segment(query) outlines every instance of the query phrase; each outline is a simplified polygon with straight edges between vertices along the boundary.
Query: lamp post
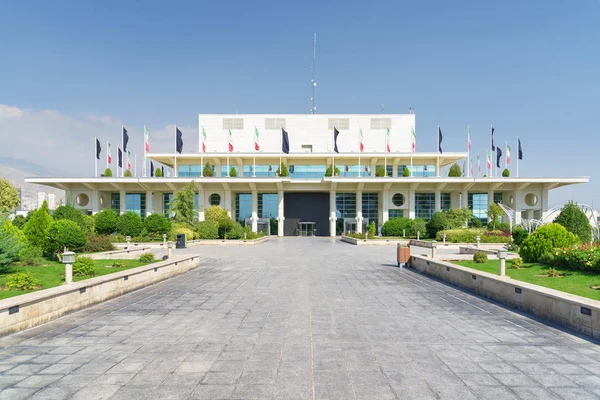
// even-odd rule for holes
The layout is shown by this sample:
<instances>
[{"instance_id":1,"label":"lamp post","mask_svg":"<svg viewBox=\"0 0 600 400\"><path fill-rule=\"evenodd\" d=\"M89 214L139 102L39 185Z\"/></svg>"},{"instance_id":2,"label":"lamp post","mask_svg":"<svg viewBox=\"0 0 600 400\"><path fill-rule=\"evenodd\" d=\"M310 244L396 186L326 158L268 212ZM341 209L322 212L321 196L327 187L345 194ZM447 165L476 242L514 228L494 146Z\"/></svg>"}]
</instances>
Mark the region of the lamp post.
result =
<instances>
[{"instance_id":1,"label":"lamp post","mask_svg":"<svg viewBox=\"0 0 600 400\"><path fill-rule=\"evenodd\" d=\"M127 248L131 247L130 246L131 236L126 236Z\"/></svg>"},{"instance_id":2,"label":"lamp post","mask_svg":"<svg viewBox=\"0 0 600 400\"><path fill-rule=\"evenodd\" d=\"M168 241L167 243L168 253L168 259L170 260L172 257L173 242L172 241Z\"/></svg>"},{"instance_id":3,"label":"lamp post","mask_svg":"<svg viewBox=\"0 0 600 400\"><path fill-rule=\"evenodd\" d=\"M497 254L499 261L499 275L503 277L505 276L506 262L505 264L507 254L507 250L498 250Z\"/></svg>"},{"instance_id":4,"label":"lamp post","mask_svg":"<svg viewBox=\"0 0 600 400\"><path fill-rule=\"evenodd\" d=\"M446 245L446 238L447 234L445 232L443 235L442 233L443 244Z\"/></svg>"},{"instance_id":5,"label":"lamp post","mask_svg":"<svg viewBox=\"0 0 600 400\"><path fill-rule=\"evenodd\" d=\"M65 284L72 284L73 281L72 278L73 273L72 268L72 264L74 263L75 259L75 253L70 251L69 251L62 253L62 261L65 265Z\"/></svg>"},{"instance_id":6,"label":"lamp post","mask_svg":"<svg viewBox=\"0 0 600 400\"><path fill-rule=\"evenodd\" d=\"M433 240L432 242L432 246L431 251L432 249L431 257L432 259L436 257L437 241Z\"/></svg>"},{"instance_id":7,"label":"lamp post","mask_svg":"<svg viewBox=\"0 0 600 400\"><path fill-rule=\"evenodd\" d=\"M164 234L162 235L163 239L163 243L165 243L166 245L167 234Z\"/></svg>"},{"instance_id":8,"label":"lamp post","mask_svg":"<svg viewBox=\"0 0 600 400\"><path fill-rule=\"evenodd\" d=\"M478 236L480 235L476 236L476 247L479 248L480 246L480 236Z\"/></svg>"}]
</instances>

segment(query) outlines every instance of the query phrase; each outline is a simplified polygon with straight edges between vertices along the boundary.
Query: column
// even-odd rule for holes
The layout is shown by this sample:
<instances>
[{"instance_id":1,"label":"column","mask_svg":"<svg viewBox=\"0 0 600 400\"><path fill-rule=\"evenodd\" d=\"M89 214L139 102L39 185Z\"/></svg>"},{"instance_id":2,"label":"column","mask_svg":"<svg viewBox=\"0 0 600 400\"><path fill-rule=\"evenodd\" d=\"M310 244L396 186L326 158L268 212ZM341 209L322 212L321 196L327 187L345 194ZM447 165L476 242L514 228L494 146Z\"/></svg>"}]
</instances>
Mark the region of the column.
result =
<instances>
[{"instance_id":1,"label":"column","mask_svg":"<svg viewBox=\"0 0 600 400\"><path fill-rule=\"evenodd\" d=\"M336 192L332 190L331 192L330 190L330 208L329 206L330 214L329 220L330 222L330 236L335 238L336 234Z\"/></svg>"},{"instance_id":2,"label":"column","mask_svg":"<svg viewBox=\"0 0 600 400\"><path fill-rule=\"evenodd\" d=\"M243 163L241 164L237 164L238 172L238 177L243 177L244 175L244 167Z\"/></svg>"},{"instance_id":3,"label":"column","mask_svg":"<svg viewBox=\"0 0 600 400\"><path fill-rule=\"evenodd\" d=\"M232 209L232 194L231 190L226 190L224 196L224 207L230 217L234 220L235 220L234 210L233 212Z\"/></svg>"},{"instance_id":4,"label":"column","mask_svg":"<svg viewBox=\"0 0 600 400\"><path fill-rule=\"evenodd\" d=\"M203 190L199 190L198 193L198 220L200 221L204 221L205 219L205 191Z\"/></svg>"},{"instance_id":5,"label":"column","mask_svg":"<svg viewBox=\"0 0 600 400\"><path fill-rule=\"evenodd\" d=\"M252 210L251 221L252 219L251 226L252 232L257 232L258 212L258 198L257 191L253 190L251 196L252 194Z\"/></svg>"},{"instance_id":6,"label":"column","mask_svg":"<svg viewBox=\"0 0 600 400\"><path fill-rule=\"evenodd\" d=\"M452 192L451 193L451 207L452 209L456 209L461 208L460 203L460 192L454 191Z\"/></svg>"},{"instance_id":7,"label":"column","mask_svg":"<svg viewBox=\"0 0 600 400\"><path fill-rule=\"evenodd\" d=\"M398 165L399 163L398 159L394 159L392 165L393 166L392 177L396 178L397 176L398 178Z\"/></svg>"},{"instance_id":8,"label":"column","mask_svg":"<svg viewBox=\"0 0 600 400\"><path fill-rule=\"evenodd\" d=\"M461 194L462 202L462 208L468 208L468 191L464 190L463 192L462 190L462 196Z\"/></svg>"},{"instance_id":9,"label":"column","mask_svg":"<svg viewBox=\"0 0 600 400\"><path fill-rule=\"evenodd\" d=\"M153 201L152 195L152 191L146 191L146 201L145 199L146 207L146 216L150 216L152 213L152 205Z\"/></svg>"},{"instance_id":10,"label":"column","mask_svg":"<svg viewBox=\"0 0 600 400\"><path fill-rule=\"evenodd\" d=\"M156 214L163 215L163 193L161 192L154 192L154 213Z\"/></svg>"},{"instance_id":11,"label":"column","mask_svg":"<svg viewBox=\"0 0 600 400\"><path fill-rule=\"evenodd\" d=\"M440 177L441 170L440 165L440 159L439 154L436 158L436 177Z\"/></svg>"},{"instance_id":12,"label":"column","mask_svg":"<svg viewBox=\"0 0 600 400\"><path fill-rule=\"evenodd\" d=\"M532 218L533 220L534 214L534 210L532 209L528 209L527 212L527 219L531 220Z\"/></svg>"},{"instance_id":13,"label":"column","mask_svg":"<svg viewBox=\"0 0 600 400\"><path fill-rule=\"evenodd\" d=\"M284 219L285 221L284 214L284 193L281 189L279 192L278 190L278 219L277 217L278 223L278 231L277 235L280 237L284 237Z\"/></svg>"},{"instance_id":14,"label":"column","mask_svg":"<svg viewBox=\"0 0 600 400\"><path fill-rule=\"evenodd\" d=\"M540 207L541 205L541 216L540 220L546 217L548 213L549 205L548 190L542 190L542 195L541 202Z\"/></svg>"},{"instance_id":15,"label":"column","mask_svg":"<svg viewBox=\"0 0 600 400\"><path fill-rule=\"evenodd\" d=\"M514 223L517 224L521 224L522 220L522 198L521 200L522 192L520 191L515 191L513 194L514 203L515 204L510 206L514 209L515 215L515 219Z\"/></svg>"},{"instance_id":16,"label":"column","mask_svg":"<svg viewBox=\"0 0 600 400\"><path fill-rule=\"evenodd\" d=\"M94 190L92 193L91 203L92 211L92 215L94 215L99 212L101 207L100 202L100 194L98 190Z\"/></svg>"},{"instance_id":17,"label":"column","mask_svg":"<svg viewBox=\"0 0 600 400\"><path fill-rule=\"evenodd\" d=\"M221 177L221 163L219 159L216 159L215 162L215 168L216 172L215 176L217 177Z\"/></svg>"},{"instance_id":18,"label":"column","mask_svg":"<svg viewBox=\"0 0 600 400\"><path fill-rule=\"evenodd\" d=\"M362 191L357 191L356 194L356 217L357 225L356 229L357 233L362 233L363 218L362 213Z\"/></svg>"},{"instance_id":19,"label":"column","mask_svg":"<svg viewBox=\"0 0 600 400\"><path fill-rule=\"evenodd\" d=\"M126 191L122 190L120 192L120 214L124 214L126 211Z\"/></svg>"},{"instance_id":20,"label":"column","mask_svg":"<svg viewBox=\"0 0 600 400\"><path fill-rule=\"evenodd\" d=\"M494 203L494 194L495 194L494 190L488 190L488 206Z\"/></svg>"},{"instance_id":21,"label":"column","mask_svg":"<svg viewBox=\"0 0 600 400\"><path fill-rule=\"evenodd\" d=\"M370 173L371 171L371 177L375 177L376 175L376 159L372 159L371 162Z\"/></svg>"},{"instance_id":22,"label":"column","mask_svg":"<svg viewBox=\"0 0 600 400\"><path fill-rule=\"evenodd\" d=\"M413 190L409 190L408 195L408 218L411 219L415 219L416 215L415 210L416 206L415 201L415 191Z\"/></svg>"},{"instance_id":23,"label":"column","mask_svg":"<svg viewBox=\"0 0 600 400\"><path fill-rule=\"evenodd\" d=\"M174 162L173 175L174 177L178 177L178 172L177 161L177 157L175 154L174 158Z\"/></svg>"},{"instance_id":24,"label":"column","mask_svg":"<svg viewBox=\"0 0 600 400\"><path fill-rule=\"evenodd\" d=\"M389 192L388 190L384 190L382 196L382 202L383 206L382 215L382 220L381 225L385 224L385 222L387 222L389 218Z\"/></svg>"},{"instance_id":25,"label":"column","mask_svg":"<svg viewBox=\"0 0 600 400\"><path fill-rule=\"evenodd\" d=\"M434 195L435 197L435 205L434 212L441 211L441 191L437 190L436 190Z\"/></svg>"}]
</instances>

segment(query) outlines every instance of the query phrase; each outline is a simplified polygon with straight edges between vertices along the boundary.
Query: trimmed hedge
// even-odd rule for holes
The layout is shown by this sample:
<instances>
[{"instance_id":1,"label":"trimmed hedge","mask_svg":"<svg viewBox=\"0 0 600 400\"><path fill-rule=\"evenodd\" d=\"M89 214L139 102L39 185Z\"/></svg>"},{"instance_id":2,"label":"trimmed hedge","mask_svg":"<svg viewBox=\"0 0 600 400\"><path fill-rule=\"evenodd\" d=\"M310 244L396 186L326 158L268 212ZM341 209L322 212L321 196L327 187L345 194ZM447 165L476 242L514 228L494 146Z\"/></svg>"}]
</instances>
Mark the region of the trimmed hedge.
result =
<instances>
[{"instance_id":1,"label":"trimmed hedge","mask_svg":"<svg viewBox=\"0 0 600 400\"><path fill-rule=\"evenodd\" d=\"M106 209L97 213L94 217L94 223L95 229L98 234L110 234L114 233L117 229L117 224L119 216L114 210L110 209Z\"/></svg>"},{"instance_id":2,"label":"trimmed hedge","mask_svg":"<svg viewBox=\"0 0 600 400\"><path fill-rule=\"evenodd\" d=\"M487 231L487 229L479 228L470 228L468 229L454 229L439 231L436 235L436 240L441 242L444 234L446 234L446 242L451 243L476 243L476 236L480 235L480 243L509 243L511 239L509 232L499 231Z\"/></svg>"},{"instance_id":3,"label":"trimmed hedge","mask_svg":"<svg viewBox=\"0 0 600 400\"><path fill-rule=\"evenodd\" d=\"M198 239L210 240L210 239L214 240L219 238L219 226L216 221L208 220L203 221L199 222L195 225L195 231L197 235Z\"/></svg>"},{"instance_id":4,"label":"trimmed hedge","mask_svg":"<svg viewBox=\"0 0 600 400\"><path fill-rule=\"evenodd\" d=\"M412 224L412 220L402 217L390 219L383 224L381 231L382 236L397 236L401 237L403 233L403 230L405 230L406 235L410 235L410 232Z\"/></svg>"},{"instance_id":5,"label":"trimmed hedge","mask_svg":"<svg viewBox=\"0 0 600 400\"><path fill-rule=\"evenodd\" d=\"M562 248L571 247L579 242L579 238L568 230L563 226L557 223L552 223L538 227L531 235L524 240L520 250L520 254L524 262L531 263L538 262L543 254L551 252L557 248Z\"/></svg>"},{"instance_id":6,"label":"trimmed hedge","mask_svg":"<svg viewBox=\"0 0 600 400\"><path fill-rule=\"evenodd\" d=\"M143 227L143 222L140 216L136 213L132 211L128 211L118 217L116 228L117 228L117 232L123 235L132 237L139 236L142 231Z\"/></svg>"}]
</instances>

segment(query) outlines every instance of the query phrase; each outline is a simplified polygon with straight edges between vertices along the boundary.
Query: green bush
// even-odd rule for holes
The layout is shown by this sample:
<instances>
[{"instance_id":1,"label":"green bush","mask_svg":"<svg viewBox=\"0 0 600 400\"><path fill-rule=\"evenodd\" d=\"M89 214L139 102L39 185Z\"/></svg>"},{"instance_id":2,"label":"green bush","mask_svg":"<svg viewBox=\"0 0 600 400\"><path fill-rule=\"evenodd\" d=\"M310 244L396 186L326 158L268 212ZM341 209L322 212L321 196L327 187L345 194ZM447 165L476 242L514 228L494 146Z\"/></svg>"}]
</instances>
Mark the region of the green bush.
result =
<instances>
[{"instance_id":1,"label":"green bush","mask_svg":"<svg viewBox=\"0 0 600 400\"><path fill-rule=\"evenodd\" d=\"M512 237L515 244L520 247L524 241L529 235L528 231L522 228L517 226L518 227L513 227L512 233Z\"/></svg>"},{"instance_id":2,"label":"green bush","mask_svg":"<svg viewBox=\"0 0 600 400\"><path fill-rule=\"evenodd\" d=\"M87 233L95 233L95 220L93 216L89 215L84 215L85 229Z\"/></svg>"},{"instance_id":3,"label":"green bush","mask_svg":"<svg viewBox=\"0 0 600 400\"><path fill-rule=\"evenodd\" d=\"M483 226L482 221L478 218L473 218L472 223L472 227L475 228L481 228Z\"/></svg>"},{"instance_id":4,"label":"green bush","mask_svg":"<svg viewBox=\"0 0 600 400\"><path fill-rule=\"evenodd\" d=\"M162 177L162 168L156 168L155 173L155 177Z\"/></svg>"},{"instance_id":5,"label":"green bush","mask_svg":"<svg viewBox=\"0 0 600 400\"><path fill-rule=\"evenodd\" d=\"M46 201L44 201L41 207L33 212L24 226L23 231L29 245L35 246L41 248L45 254L50 254L51 252L48 232L54 221L54 219L50 216L48 207Z\"/></svg>"},{"instance_id":6,"label":"green bush","mask_svg":"<svg viewBox=\"0 0 600 400\"><path fill-rule=\"evenodd\" d=\"M230 169L229 174L230 177L237 177L237 170L236 168L232 166Z\"/></svg>"},{"instance_id":7,"label":"green bush","mask_svg":"<svg viewBox=\"0 0 600 400\"><path fill-rule=\"evenodd\" d=\"M382 225L382 236L393 236L402 237L403 233L403 230L405 230L406 235L411 235L411 230L412 220L402 217L390 219Z\"/></svg>"},{"instance_id":8,"label":"green bush","mask_svg":"<svg viewBox=\"0 0 600 400\"><path fill-rule=\"evenodd\" d=\"M488 257L486 253L482 251L477 251L473 256L473 261L476 263L487 263L488 261Z\"/></svg>"},{"instance_id":9,"label":"green bush","mask_svg":"<svg viewBox=\"0 0 600 400\"><path fill-rule=\"evenodd\" d=\"M367 228L367 232L370 238L373 238L376 234L376 226L374 221L372 221L368 224Z\"/></svg>"},{"instance_id":10,"label":"green bush","mask_svg":"<svg viewBox=\"0 0 600 400\"><path fill-rule=\"evenodd\" d=\"M550 252L556 248L560 248L573 246L579 242L579 238L569 231L563 226L557 223L551 223L539 227L523 241L520 251L520 254L524 262L533 263L538 262L544 253Z\"/></svg>"},{"instance_id":11,"label":"green bush","mask_svg":"<svg viewBox=\"0 0 600 400\"><path fill-rule=\"evenodd\" d=\"M472 219L472 211L467 208L455 208L457 209L452 209L444 211L447 217L449 224L448 229L456 229L465 227L468 222ZM481 223L481 221L478 222Z\"/></svg>"},{"instance_id":12,"label":"green bush","mask_svg":"<svg viewBox=\"0 0 600 400\"><path fill-rule=\"evenodd\" d=\"M117 224L119 216L114 210L110 209L106 209L97 213L94 217L94 225L96 233L101 234L113 234L117 229Z\"/></svg>"},{"instance_id":13,"label":"green bush","mask_svg":"<svg viewBox=\"0 0 600 400\"><path fill-rule=\"evenodd\" d=\"M355 232L353 233L348 233L347 236L352 238L359 239L366 239L366 234L364 233L359 233Z\"/></svg>"},{"instance_id":14,"label":"green bush","mask_svg":"<svg viewBox=\"0 0 600 400\"><path fill-rule=\"evenodd\" d=\"M19 259L23 265L30 266L37 266L42 265L44 261L43 258L43 251L38 247L32 246L28 246L23 248L19 254Z\"/></svg>"},{"instance_id":15,"label":"green bush","mask_svg":"<svg viewBox=\"0 0 600 400\"><path fill-rule=\"evenodd\" d=\"M100 235L89 233L87 235L87 243L84 248L84 252L89 253L111 251L115 249L113 243L113 237L105 235Z\"/></svg>"},{"instance_id":16,"label":"green bush","mask_svg":"<svg viewBox=\"0 0 600 400\"><path fill-rule=\"evenodd\" d=\"M286 163L282 163L281 166L281 172L279 166L278 169L276 171L276 175L282 177L289 177L289 171L287 166Z\"/></svg>"},{"instance_id":17,"label":"green bush","mask_svg":"<svg viewBox=\"0 0 600 400\"><path fill-rule=\"evenodd\" d=\"M76 252L83 250L87 243L87 238L85 232L76 222L69 220L58 220L54 222L49 230L50 245L50 249L53 254L58 252L62 253L65 247L66 248L71 251Z\"/></svg>"},{"instance_id":18,"label":"green bush","mask_svg":"<svg viewBox=\"0 0 600 400\"><path fill-rule=\"evenodd\" d=\"M73 276L96 276L94 268L95 264L93 259L89 257L81 256L77 256L73 265Z\"/></svg>"},{"instance_id":19,"label":"green bush","mask_svg":"<svg viewBox=\"0 0 600 400\"><path fill-rule=\"evenodd\" d=\"M139 258L139 262L146 264L153 262L155 258L155 255L152 253L143 253Z\"/></svg>"},{"instance_id":20,"label":"green bush","mask_svg":"<svg viewBox=\"0 0 600 400\"><path fill-rule=\"evenodd\" d=\"M55 221L60 220L70 220L78 224L82 229L86 230L86 224L83 213L69 204L60 206L52 213L52 217L53 217Z\"/></svg>"},{"instance_id":21,"label":"green bush","mask_svg":"<svg viewBox=\"0 0 600 400\"><path fill-rule=\"evenodd\" d=\"M505 168L502 173L502 176L505 177L510 177L510 170L507 168Z\"/></svg>"},{"instance_id":22,"label":"green bush","mask_svg":"<svg viewBox=\"0 0 600 400\"><path fill-rule=\"evenodd\" d=\"M112 171L110 168L106 168L104 172L104 177L111 177L113 176Z\"/></svg>"},{"instance_id":23,"label":"green bush","mask_svg":"<svg viewBox=\"0 0 600 400\"><path fill-rule=\"evenodd\" d=\"M426 224L426 228L427 234L429 238L435 238L438 232L449 228L449 222L446 213L438 211L438 212L433 213L430 219Z\"/></svg>"},{"instance_id":24,"label":"green bush","mask_svg":"<svg viewBox=\"0 0 600 400\"><path fill-rule=\"evenodd\" d=\"M128 211L118 217L118 219L116 227L118 232L126 236L139 236L142 231L143 227L143 222L140 216L136 213L132 211Z\"/></svg>"},{"instance_id":25,"label":"green bush","mask_svg":"<svg viewBox=\"0 0 600 400\"><path fill-rule=\"evenodd\" d=\"M426 221L423 219L417 218L413 220L412 221L410 229L410 234L415 237L417 236L417 232L419 232L419 236L420 238L426 235L427 231L426 226Z\"/></svg>"},{"instance_id":26,"label":"green bush","mask_svg":"<svg viewBox=\"0 0 600 400\"><path fill-rule=\"evenodd\" d=\"M212 177L214 176L214 172L212 167L208 162L203 166L202 176L207 177Z\"/></svg>"},{"instance_id":27,"label":"green bush","mask_svg":"<svg viewBox=\"0 0 600 400\"><path fill-rule=\"evenodd\" d=\"M569 202L564 205L560 213L556 218L554 222L563 226L570 232L576 235L581 241L581 242L589 244L592 239L592 228L588 218L584 212L574 202Z\"/></svg>"},{"instance_id":28,"label":"green bush","mask_svg":"<svg viewBox=\"0 0 600 400\"><path fill-rule=\"evenodd\" d=\"M460 167L457 163L454 163L450 168L448 175L448 177L462 177L462 171Z\"/></svg>"},{"instance_id":29,"label":"green bush","mask_svg":"<svg viewBox=\"0 0 600 400\"><path fill-rule=\"evenodd\" d=\"M197 235L198 239L213 240L219 238L219 226L216 221L208 220L203 221L199 222L195 225L195 231Z\"/></svg>"},{"instance_id":30,"label":"green bush","mask_svg":"<svg viewBox=\"0 0 600 400\"><path fill-rule=\"evenodd\" d=\"M5 267L13 263L18 258L19 254L25 246L26 242L24 234L11 224L11 223L7 218L0 216L0 270Z\"/></svg>"},{"instance_id":31,"label":"green bush","mask_svg":"<svg viewBox=\"0 0 600 400\"><path fill-rule=\"evenodd\" d=\"M523 263L522 259L520 258L515 258L511 260L510 259L510 264L512 268L518 268L522 267Z\"/></svg>"},{"instance_id":32,"label":"green bush","mask_svg":"<svg viewBox=\"0 0 600 400\"><path fill-rule=\"evenodd\" d=\"M378 177L383 177L387 175L386 170L383 166L377 166L376 169L375 176Z\"/></svg>"},{"instance_id":33,"label":"green bush","mask_svg":"<svg viewBox=\"0 0 600 400\"><path fill-rule=\"evenodd\" d=\"M328 165L326 170L325 175L327 177L331 177L332 175L332 164ZM335 170L335 176L339 176L340 175L340 171L338 167L336 165Z\"/></svg>"},{"instance_id":34,"label":"green bush","mask_svg":"<svg viewBox=\"0 0 600 400\"><path fill-rule=\"evenodd\" d=\"M175 241L178 234L185 234L186 236L186 241L191 240L195 238L194 230L186 224L182 223L173 223L172 226L171 230L168 236L169 236L169 240Z\"/></svg>"},{"instance_id":35,"label":"green bush","mask_svg":"<svg viewBox=\"0 0 600 400\"><path fill-rule=\"evenodd\" d=\"M552 251L549 251L544 253L539 257L538 262L545 265L554 265L555 259L555 257Z\"/></svg>"},{"instance_id":36,"label":"green bush","mask_svg":"<svg viewBox=\"0 0 600 400\"><path fill-rule=\"evenodd\" d=\"M25 291L38 289L40 285L40 281L33 276L28 270L24 272L19 272L9 275L6 280L6 286L8 290Z\"/></svg>"},{"instance_id":37,"label":"green bush","mask_svg":"<svg viewBox=\"0 0 600 400\"><path fill-rule=\"evenodd\" d=\"M127 169L123 174L124 177L131 177L133 176L131 170Z\"/></svg>"},{"instance_id":38,"label":"green bush","mask_svg":"<svg viewBox=\"0 0 600 400\"><path fill-rule=\"evenodd\" d=\"M126 268L126 266L125 264L121 262L115 262L117 261L113 262L111 266L109 267L114 268Z\"/></svg>"},{"instance_id":39,"label":"green bush","mask_svg":"<svg viewBox=\"0 0 600 400\"><path fill-rule=\"evenodd\" d=\"M231 228L227 230L226 235L226 239L243 239L245 230L244 229L238 222L233 222Z\"/></svg>"},{"instance_id":40,"label":"green bush","mask_svg":"<svg viewBox=\"0 0 600 400\"><path fill-rule=\"evenodd\" d=\"M250 240L254 240L260 238L264 236L264 233L262 232L258 232L256 233L252 232L251 227L249 226L247 226L243 229L245 229L246 239Z\"/></svg>"},{"instance_id":41,"label":"green bush","mask_svg":"<svg viewBox=\"0 0 600 400\"><path fill-rule=\"evenodd\" d=\"M225 231L228 231L232 229L234 221L230 218L226 210L219 206L211 206L205 210L205 221L213 221L218 224L219 238L225 238Z\"/></svg>"},{"instance_id":42,"label":"green bush","mask_svg":"<svg viewBox=\"0 0 600 400\"><path fill-rule=\"evenodd\" d=\"M25 216L21 215L16 215L11 222L16 227L21 230L24 226L27 220L26 220Z\"/></svg>"},{"instance_id":43,"label":"green bush","mask_svg":"<svg viewBox=\"0 0 600 400\"><path fill-rule=\"evenodd\" d=\"M160 214L152 214L145 218L144 223L144 227L146 231L150 234L161 234L159 235L165 234L169 232L171 228L171 222L167 218Z\"/></svg>"},{"instance_id":44,"label":"green bush","mask_svg":"<svg viewBox=\"0 0 600 400\"><path fill-rule=\"evenodd\" d=\"M405 167L403 171L403 177L410 177L410 172L409 167Z\"/></svg>"},{"instance_id":45,"label":"green bush","mask_svg":"<svg viewBox=\"0 0 600 400\"><path fill-rule=\"evenodd\" d=\"M437 233L436 238L438 241L442 240L443 234L446 234L446 242L453 243L476 243L476 237L480 235L480 243L509 243L511 239L509 232L499 231L488 231L482 228L470 228L468 229L453 229L441 231Z\"/></svg>"},{"instance_id":46,"label":"green bush","mask_svg":"<svg viewBox=\"0 0 600 400\"><path fill-rule=\"evenodd\" d=\"M278 223L277 219L271 217L270 220L270 231L271 235L278 235Z\"/></svg>"}]
</instances>

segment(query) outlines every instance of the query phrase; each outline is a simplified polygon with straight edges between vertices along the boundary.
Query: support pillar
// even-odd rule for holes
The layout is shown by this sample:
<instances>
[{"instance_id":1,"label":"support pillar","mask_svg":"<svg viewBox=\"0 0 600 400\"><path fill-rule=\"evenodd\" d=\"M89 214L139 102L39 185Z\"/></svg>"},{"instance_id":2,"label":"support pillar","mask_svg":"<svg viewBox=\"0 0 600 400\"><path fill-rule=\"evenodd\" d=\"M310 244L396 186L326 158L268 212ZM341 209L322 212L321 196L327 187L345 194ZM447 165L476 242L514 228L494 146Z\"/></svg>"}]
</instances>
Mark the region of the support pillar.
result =
<instances>
[{"instance_id":1,"label":"support pillar","mask_svg":"<svg viewBox=\"0 0 600 400\"><path fill-rule=\"evenodd\" d=\"M451 207L452 209L456 209L461 208L460 203L460 192L453 191L452 193L451 191Z\"/></svg>"},{"instance_id":2,"label":"support pillar","mask_svg":"<svg viewBox=\"0 0 600 400\"><path fill-rule=\"evenodd\" d=\"M511 205L515 213L515 219L514 223L517 225L520 225L522 221L522 201L521 197L522 195L521 191L515 191L513 194L514 205Z\"/></svg>"},{"instance_id":3,"label":"support pillar","mask_svg":"<svg viewBox=\"0 0 600 400\"><path fill-rule=\"evenodd\" d=\"M375 177L376 175L376 159L372 159L371 162L370 167L371 177Z\"/></svg>"},{"instance_id":4,"label":"support pillar","mask_svg":"<svg viewBox=\"0 0 600 400\"><path fill-rule=\"evenodd\" d=\"M280 237L284 237L284 219L285 221L284 212L284 193L281 189L278 193L278 231L277 235Z\"/></svg>"},{"instance_id":5,"label":"support pillar","mask_svg":"<svg viewBox=\"0 0 600 400\"><path fill-rule=\"evenodd\" d=\"M231 219L235 220L235 219L234 211L232 211L232 194L231 190L227 190L225 191L224 200L224 207L228 214Z\"/></svg>"},{"instance_id":6,"label":"support pillar","mask_svg":"<svg viewBox=\"0 0 600 400\"><path fill-rule=\"evenodd\" d=\"M488 206L494 203L494 197L495 191L493 190L488 190Z\"/></svg>"},{"instance_id":7,"label":"support pillar","mask_svg":"<svg viewBox=\"0 0 600 400\"><path fill-rule=\"evenodd\" d=\"M198 193L198 220L200 221L204 221L205 219L205 194L204 190L199 190Z\"/></svg>"},{"instance_id":8,"label":"support pillar","mask_svg":"<svg viewBox=\"0 0 600 400\"><path fill-rule=\"evenodd\" d=\"M440 163L440 159L439 154L436 158L436 177L440 177L441 169Z\"/></svg>"},{"instance_id":9,"label":"support pillar","mask_svg":"<svg viewBox=\"0 0 600 400\"><path fill-rule=\"evenodd\" d=\"M382 220L381 225L385 224L388 221L389 217L389 192L388 190L384 190L382 194L382 202L383 206L382 215Z\"/></svg>"},{"instance_id":10,"label":"support pillar","mask_svg":"<svg viewBox=\"0 0 600 400\"><path fill-rule=\"evenodd\" d=\"M120 192L120 214L124 214L126 211L126 191L122 190Z\"/></svg>"},{"instance_id":11,"label":"support pillar","mask_svg":"<svg viewBox=\"0 0 600 400\"><path fill-rule=\"evenodd\" d=\"M330 208L329 206L330 215L329 219L330 223L330 237L335 237L336 235L336 192L332 190L331 192L330 190Z\"/></svg>"},{"instance_id":12,"label":"support pillar","mask_svg":"<svg viewBox=\"0 0 600 400\"><path fill-rule=\"evenodd\" d=\"M461 201L461 207L464 208L468 208L468 191L464 190L463 192L462 190Z\"/></svg>"},{"instance_id":13,"label":"support pillar","mask_svg":"<svg viewBox=\"0 0 600 400\"><path fill-rule=\"evenodd\" d=\"M152 213L152 203L153 205L152 191L146 191L146 202L145 200L146 208L146 217L151 215Z\"/></svg>"},{"instance_id":14,"label":"support pillar","mask_svg":"<svg viewBox=\"0 0 600 400\"><path fill-rule=\"evenodd\" d=\"M99 212L101 208L100 201L100 193L98 190L94 190L92 193L91 205L92 209L92 215L94 215Z\"/></svg>"},{"instance_id":15,"label":"support pillar","mask_svg":"<svg viewBox=\"0 0 600 400\"><path fill-rule=\"evenodd\" d=\"M398 176L398 166L399 162L398 159L394 159L392 164L393 168L392 173L392 177L397 178Z\"/></svg>"},{"instance_id":16,"label":"support pillar","mask_svg":"<svg viewBox=\"0 0 600 400\"><path fill-rule=\"evenodd\" d=\"M413 190L409 190L408 195L408 218L414 220L416 215L415 210L415 191Z\"/></svg>"},{"instance_id":17,"label":"support pillar","mask_svg":"<svg viewBox=\"0 0 600 400\"><path fill-rule=\"evenodd\" d=\"M435 206L434 211L436 212L441 211L441 191L437 190L436 190L434 194L435 200Z\"/></svg>"},{"instance_id":18,"label":"support pillar","mask_svg":"<svg viewBox=\"0 0 600 400\"><path fill-rule=\"evenodd\" d=\"M356 231L358 233L362 233L363 231L362 227L363 223L362 208L362 191L357 191L356 194L356 220L357 224Z\"/></svg>"},{"instance_id":19,"label":"support pillar","mask_svg":"<svg viewBox=\"0 0 600 400\"><path fill-rule=\"evenodd\" d=\"M541 206L541 218L545 218L547 216L549 207L549 203L548 190L544 189L542 191Z\"/></svg>"},{"instance_id":20,"label":"support pillar","mask_svg":"<svg viewBox=\"0 0 600 400\"><path fill-rule=\"evenodd\" d=\"M252 232L256 233L257 232L258 212L258 195L256 190L253 190L251 195L252 197L252 207L251 222L251 226Z\"/></svg>"},{"instance_id":21,"label":"support pillar","mask_svg":"<svg viewBox=\"0 0 600 400\"><path fill-rule=\"evenodd\" d=\"M218 159L216 160L215 161L215 176L217 177L221 177L221 163L219 159Z\"/></svg>"},{"instance_id":22,"label":"support pillar","mask_svg":"<svg viewBox=\"0 0 600 400\"><path fill-rule=\"evenodd\" d=\"M161 215L163 215L163 193L161 192L154 192L154 213Z\"/></svg>"}]
</instances>

